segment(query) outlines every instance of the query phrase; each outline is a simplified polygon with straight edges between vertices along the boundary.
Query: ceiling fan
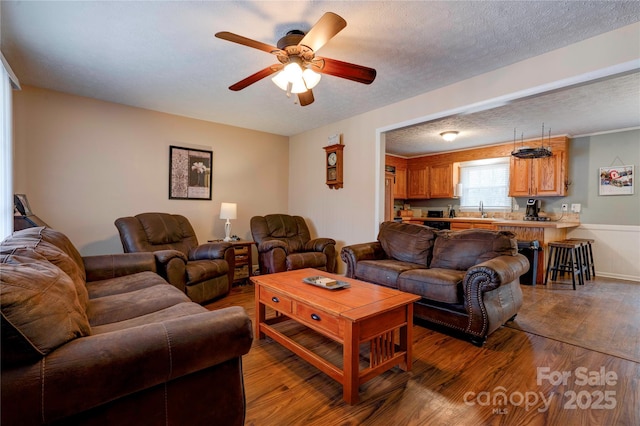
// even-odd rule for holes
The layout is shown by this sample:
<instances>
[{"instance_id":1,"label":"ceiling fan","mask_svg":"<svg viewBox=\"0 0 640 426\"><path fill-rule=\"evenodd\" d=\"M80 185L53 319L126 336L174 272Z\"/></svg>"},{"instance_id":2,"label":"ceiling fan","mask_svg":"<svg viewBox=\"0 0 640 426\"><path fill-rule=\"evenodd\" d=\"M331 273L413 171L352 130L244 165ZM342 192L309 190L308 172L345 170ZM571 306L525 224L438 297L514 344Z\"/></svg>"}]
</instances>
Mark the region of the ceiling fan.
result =
<instances>
[{"instance_id":1,"label":"ceiling fan","mask_svg":"<svg viewBox=\"0 0 640 426\"><path fill-rule=\"evenodd\" d=\"M277 57L279 63L265 68L230 86L230 90L239 91L260 80L275 73L279 73L272 79L274 83L287 92L288 97L292 93L297 94L300 105L305 106L310 104L315 100L311 89L320 81L320 74L327 74L357 82L367 84L373 83L377 70L370 68L329 58L316 57L315 53L347 25L346 21L336 13L326 12L306 34L299 30L291 30L277 42L277 47L270 45L228 32L219 32L214 35L218 38L237 43L273 54Z\"/></svg>"}]
</instances>

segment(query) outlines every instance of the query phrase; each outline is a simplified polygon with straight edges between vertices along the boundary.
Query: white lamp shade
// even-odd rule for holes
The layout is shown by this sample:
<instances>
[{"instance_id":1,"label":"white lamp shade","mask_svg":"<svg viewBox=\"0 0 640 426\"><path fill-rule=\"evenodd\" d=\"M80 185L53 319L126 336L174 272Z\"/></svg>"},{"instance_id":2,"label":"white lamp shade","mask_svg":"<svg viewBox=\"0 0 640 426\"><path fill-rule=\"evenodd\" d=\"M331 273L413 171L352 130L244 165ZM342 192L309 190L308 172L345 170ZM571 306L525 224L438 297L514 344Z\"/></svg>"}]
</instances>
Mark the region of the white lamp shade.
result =
<instances>
[{"instance_id":1,"label":"white lamp shade","mask_svg":"<svg viewBox=\"0 0 640 426\"><path fill-rule=\"evenodd\" d=\"M223 202L221 205L220 215L220 219L236 219L237 215L237 204L235 203L230 203Z\"/></svg>"},{"instance_id":2,"label":"white lamp shade","mask_svg":"<svg viewBox=\"0 0 640 426\"><path fill-rule=\"evenodd\" d=\"M300 78L293 82L293 84L291 90L291 92L296 94L298 93L302 93L307 91L307 88L302 78Z\"/></svg>"},{"instance_id":3,"label":"white lamp shade","mask_svg":"<svg viewBox=\"0 0 640 426\"><path fill-rule=\"evenodd\" d=\"M289 82L284 72L281 71L276 74L272 79L273 82L281 89L285 91L287 91Z\"/></svg>"},{"instance_id":4,"label":"white lamp shade","mask_svg":"<svg viewBox=\"0 0 640 426\"><path fill-rule=\"evenodd\" d=\"M287 64L284 68L283 72L286 76L288 80L288 81L293 82L301 78L303 72L299 64L295 62L292 62Z\"/></svg>"},{"instance_id":5,"label":"white lamp shade","mask_svg":"<svg viewBox=\"0 0 640 426\"><path fill-rule=\"evenodd\" d=\"M306 85L307 89L311 89L315 87L319 82L321 78L321 74L316 72L311 69L307 68L303 72L302 76Z\"/></svg>"}]
</instances>

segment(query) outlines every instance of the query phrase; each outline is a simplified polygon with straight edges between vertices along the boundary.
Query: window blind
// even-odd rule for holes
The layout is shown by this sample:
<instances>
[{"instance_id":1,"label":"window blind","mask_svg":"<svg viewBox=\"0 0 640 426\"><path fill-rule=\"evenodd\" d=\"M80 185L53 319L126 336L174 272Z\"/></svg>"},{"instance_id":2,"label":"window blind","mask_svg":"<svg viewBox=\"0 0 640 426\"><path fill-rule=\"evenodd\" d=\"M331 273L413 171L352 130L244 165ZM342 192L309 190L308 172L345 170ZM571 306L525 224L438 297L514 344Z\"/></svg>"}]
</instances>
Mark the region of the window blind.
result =
<instances>
[{"instance_id":1,"label":"window blind","mask_svg":"<svg viewBox=\"0 0 640 426\"><path fill-rule=\"evenodd\" d=\"M460 181L462 184L462 191L460 195L460 205L461 209L466 210L478 209L481 201L486 209L497 209L502 210L511 208L511 199L508 195L509 189L509 157L491 159L465 162L460 164Z\"/></svg>"}]
</instances>

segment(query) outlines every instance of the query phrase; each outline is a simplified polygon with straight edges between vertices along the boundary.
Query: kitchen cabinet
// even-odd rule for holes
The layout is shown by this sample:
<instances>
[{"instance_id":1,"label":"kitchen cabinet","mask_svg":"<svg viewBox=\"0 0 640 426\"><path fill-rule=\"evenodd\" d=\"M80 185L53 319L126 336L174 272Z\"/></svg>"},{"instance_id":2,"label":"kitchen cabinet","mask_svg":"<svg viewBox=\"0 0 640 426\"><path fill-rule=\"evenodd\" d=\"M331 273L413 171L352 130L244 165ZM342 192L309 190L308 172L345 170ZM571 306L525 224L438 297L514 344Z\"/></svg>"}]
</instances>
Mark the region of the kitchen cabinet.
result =
<instances>
[{"instance_id":1,"label":"kitchen cabinet","mask_svg":"<svg viewBox=\"0 0 640 426\"><path fill-rule=\"evenodd\" d=\"M394 199L403 199L403 200L407 198L407 170L406 166L404 167L396 167L394 186L393 187Z\"/></svg>"},{"instance_id":2,"label":"kitchen cabinet","mask_svg":"<svg viewBox=\"0 0 640 426\"><path fill-rule=\"evenodd\" d=\"M430 165L429 176L429 192L430 198L453 198L454 195L453 190L454 186L453 179L453 164L451 163L444 164Z\"/></svg>"},{"instance_id":3,"label":"kitchen cabinet","mask_svg":"<svg viewBox=\"0 0 640 426\"><path fill-rule=\"evenodd\" d=\"M409 164L407 171L407 199L427 199L430 197L429 192L429 167L423 164L418 163L416 164Z\"/></svg>"},{"instance_id":4,"label":"kitchen cabinet","mask_svg":"<svg viewBox=\"0 0 640 426\"><path fill-rule=\"evenodd\" d=\"M564 150L554 151L552 157L533 159L521 159L512 157L510 167L510 183L509 196L514 197L545 196L566 196L567 164L567 156Z\"/></svg>"}]
</instances>

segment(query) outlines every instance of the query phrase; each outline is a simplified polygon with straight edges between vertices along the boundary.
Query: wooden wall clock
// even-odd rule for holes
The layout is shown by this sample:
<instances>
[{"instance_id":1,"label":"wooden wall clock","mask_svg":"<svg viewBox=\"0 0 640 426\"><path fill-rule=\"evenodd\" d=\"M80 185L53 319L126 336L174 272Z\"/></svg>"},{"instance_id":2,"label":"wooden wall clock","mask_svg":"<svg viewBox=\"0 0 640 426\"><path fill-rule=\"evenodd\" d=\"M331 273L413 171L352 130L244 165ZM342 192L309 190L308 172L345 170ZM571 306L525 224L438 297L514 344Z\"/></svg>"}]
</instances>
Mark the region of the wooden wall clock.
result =
<instances>
[{"instance_id":1,"label":"wooden wall clock","mask_svg":"<svg viewBox=\"0 0 640 426\"><path fill-rule=\"evenodd\" d=\"M344 145L340 144L336 144L324 147L325 152L326 184L332 189L338 189L343 187L343 153Z\"/></svg>"}]
</instances>

